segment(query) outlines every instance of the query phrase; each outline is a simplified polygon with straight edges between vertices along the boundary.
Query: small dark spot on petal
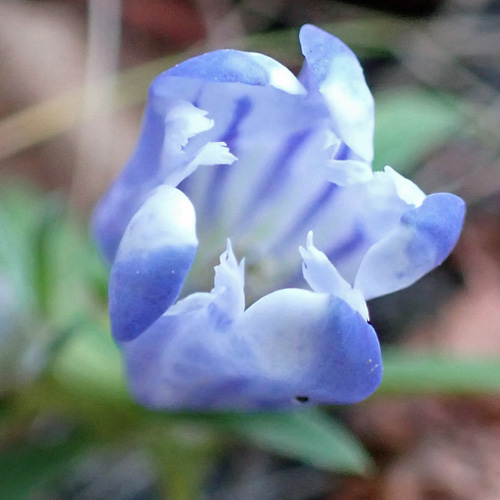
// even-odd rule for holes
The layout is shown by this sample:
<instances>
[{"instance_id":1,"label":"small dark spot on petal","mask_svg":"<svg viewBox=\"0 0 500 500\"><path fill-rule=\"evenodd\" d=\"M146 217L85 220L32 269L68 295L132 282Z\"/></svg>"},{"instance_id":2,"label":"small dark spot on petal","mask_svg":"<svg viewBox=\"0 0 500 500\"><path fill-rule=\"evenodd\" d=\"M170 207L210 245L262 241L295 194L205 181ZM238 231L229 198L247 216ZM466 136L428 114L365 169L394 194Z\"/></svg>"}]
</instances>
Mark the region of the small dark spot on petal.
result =
<instances>
[{"instance_id":1,"label":"small dark spot on petal","mask_svg":"<svg viewBox=\"0 0 500 500\"><path fill-rule=\"evenodd\" d=\"M305 403L309 401L309 397L307 396L295 396L295 400L300 403Z\"/></svg>"}]
</instances>

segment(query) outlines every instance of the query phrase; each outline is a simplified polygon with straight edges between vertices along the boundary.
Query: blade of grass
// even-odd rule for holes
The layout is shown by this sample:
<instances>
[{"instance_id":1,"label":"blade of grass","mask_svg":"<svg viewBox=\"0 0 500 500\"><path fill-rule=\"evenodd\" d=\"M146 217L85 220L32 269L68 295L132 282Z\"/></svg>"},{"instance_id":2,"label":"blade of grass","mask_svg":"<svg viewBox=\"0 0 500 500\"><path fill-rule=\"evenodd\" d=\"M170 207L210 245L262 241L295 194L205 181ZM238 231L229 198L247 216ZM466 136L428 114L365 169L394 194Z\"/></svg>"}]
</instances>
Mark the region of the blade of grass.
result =
<instances>
[{"instance_id":1,"label":"blade of grass","mask_svg":"<svg viewBox=\"0 0 500 500\"><path fill-rule=\"evenodd\" d=\"M397 350L385 350L383 355L384 365L384 378L376 395L411 395L415 394L436 395L492 394L500 391L500 359L493 357L455 357L442 353L432 352L414 353Z\"/></svg>"}]
</instances>

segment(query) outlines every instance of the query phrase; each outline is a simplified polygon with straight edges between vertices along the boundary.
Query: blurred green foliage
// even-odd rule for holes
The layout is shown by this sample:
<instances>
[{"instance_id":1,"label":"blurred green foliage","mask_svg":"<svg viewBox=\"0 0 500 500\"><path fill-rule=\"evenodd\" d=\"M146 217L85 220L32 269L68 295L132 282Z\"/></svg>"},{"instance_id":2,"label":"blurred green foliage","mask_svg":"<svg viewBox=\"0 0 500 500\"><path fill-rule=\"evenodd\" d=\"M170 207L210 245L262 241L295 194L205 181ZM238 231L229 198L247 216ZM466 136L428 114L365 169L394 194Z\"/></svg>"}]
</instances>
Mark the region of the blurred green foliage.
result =
<instances>
[{"instance_id":1,"label":"blurred green foliage","mask_svg":"<svg viewBox=\"0 0 500 500\"><path fill-rule=\"evenodd\" d=\"M375 154L373 165L374 170L382 170L386 165L393 166L401 173L407 176L437 148L459 132L464 128L465 115L458 102L449 95L416 88L399 88L380 92L376 95L375 120L376 125L374 138Z\"/></svg>"}]
</instances>

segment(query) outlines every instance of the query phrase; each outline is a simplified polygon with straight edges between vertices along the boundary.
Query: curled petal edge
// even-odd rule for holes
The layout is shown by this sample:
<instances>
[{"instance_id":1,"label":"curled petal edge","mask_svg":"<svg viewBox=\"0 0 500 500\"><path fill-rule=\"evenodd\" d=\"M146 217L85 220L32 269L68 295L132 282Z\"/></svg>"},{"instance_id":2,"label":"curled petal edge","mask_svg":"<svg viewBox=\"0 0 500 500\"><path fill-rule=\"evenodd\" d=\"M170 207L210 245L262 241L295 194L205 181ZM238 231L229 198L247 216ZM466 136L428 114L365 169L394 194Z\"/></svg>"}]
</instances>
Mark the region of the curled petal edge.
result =
<instances>
[{"instance_id":1,"label":"curled petal edge","mask_svg":"<svg viewBox=\"0 0 500 500\"><path fill-rule=\"evenodd\" d=\"M462 199L455 195L447 193L437 193L426 196L421 205L403 214L398 225L388 235L371 247L363 258L356 276L354 287L362 292L366 300L382 296L408 287L443 262L455 246L461 231L465 214L465 204Z\"/></svg>"},{"instance_id":2,"label":"curled petal edge","mask_svg":"<svg viewBox=\"0 0 500 500\"><path fill-rule=\"evenodd\" d=\"M361 159L371 164L373 157L374 108L373 98L364 78L363 71L354 53L342 42L332 35L312 25L305 25L301 28L299 36L303 54L306 60L303 73L308 81L309 90L317 90L323 98L326 105L330 112L334 127L339 136Z\"/></svg>"}]
</instances>

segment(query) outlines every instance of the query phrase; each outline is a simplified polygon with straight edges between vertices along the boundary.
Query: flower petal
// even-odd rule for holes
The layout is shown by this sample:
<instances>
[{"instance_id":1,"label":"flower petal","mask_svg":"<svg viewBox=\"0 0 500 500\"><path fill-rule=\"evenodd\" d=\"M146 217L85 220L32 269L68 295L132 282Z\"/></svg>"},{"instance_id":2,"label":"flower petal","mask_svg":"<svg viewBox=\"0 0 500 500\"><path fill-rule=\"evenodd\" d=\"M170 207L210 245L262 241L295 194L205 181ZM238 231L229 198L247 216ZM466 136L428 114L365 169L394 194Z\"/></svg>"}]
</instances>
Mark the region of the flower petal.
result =
<instances>
[{"instance_id":1,"label":"flower petal","mask_svg":"<svg viewBox=\"0 0 500 500\"><path fill-rule=\"evenodd\" d=\"M413 206L418 207L422 204L426 197L425 193L414 183L400 174L387 165L384 169L384 173L390 178L400 199Z\"/></svg>"},{"instance_id":2,"label":"flower petal","mask_svg":"<svg viewBox=\"0 0 500 500\"><path fill-rule=\"evenodd\" d=\"M462 199L450 193L436 193L428 196L420 206L403 214L398 225L385 237L372 246L363 258L355 280L355 288L360 289L367 300L400 290L409 286L431 270L442 263L452 250L458 239L462 226L465 213L465 205Z\"/></svg>"},{"instance_id":3,"label":"flower petal","mask_svg":"<svg viewBox=\"0 0 500 500\"><path fill-rule=\"evenodd\" d=\"M191 59L159 75L151 84L140 137L135 151L123 172L97 207L93 220L93 231L101 252L109 262L113 261L120 239L129 221L153 188L164 183L176 186L200 165L230 165L237 159L226 146L232 147L238 136L238 127L252 109L252 95L263 87L274 89L290 97L304 94L305 90L293 74L279 63L264 55L227 50L210 53ZM223 187L222 179L218 179L219 189ZM225 100L225 105L221 106L221 99Z\"/></svg>"},{"instance_id":4,"label":"flower petal","mask_svg":"<svg viewBox=\"0 0 500 500\"><path fill-rule=\"evenodd\" d=\"M350 403L360 401L373 393L380 383L382 374L380 348L375 332L365 320L344 301L331 295L296 289L283 289L265 296L250 307L234 324L234 332L237 338L246 343L256 360L258 374L269 382L269 391L260 395L261 401L273 402L277 406L285 406L293 402L328 403Z\"/></svg>"},{"instance_id":5,"label":"flower petal","mask_svg":"<svg viewBox=\"0 0 500 500\"><path fill-rule=\"evenodd\" d=\"M358 290L353 289L351 285L345 280L342 277L323 252L319 251L313 244L313 234L311 230L307 236L307 241L306 248L302 247L299 248L303 261L303 276L314 291L320 293L328 293L345 301L352 309L356 311L367 321L369 317L367 306L363 296Z\"/></svg>"},{"instance_id":6,"label":"flower petal","mask_svg":"<svg viewBox=\"0 0 500 500\"><path fill-rule=\"evenodd\" d=\"M239 349L231 334L231 327L235 318L243 313L244 305L243 282L243 262L238 264L228 240L226 250L221 256L220 265L216 267L215 285L211 293L195 293L179 301L173 306L139 337L122 345L125 356L130 387L135 398L145 406L164 409L183 408L199 409L214 408L238 408L242 404L253 405L243 396L243 404L238 389L249 382L249 373L255 373L250 351Z\"/></svg>"},{"instance_id":7,"label":"flower petal","mask_svg":"<svg viewBox=\"0 0 500 500\"><path fill-rule=\"evenodd\" d=\"M463 201L452 195L426 195L411 182L387 167L384 173L372 173L373 101L356 57L341 41L317 28L305 25L299 35L306 61L299 80L279 63L263 55L230 50L217 51L195 57L161 74L151 85L139 143L126 168L99 205L94 218L94 232L103 253L112 265L109 294L112 331L123 349L131 390L138 401L153 408L186 409L281 409L304 403L352 403L368 397L378 386L382 375L380 345L368 319L366 299L404 288L442 261L456 242L464 214ZM246 253L252 273L246 291L253 305L245 311L244 261L237 262L230 240L216 267L213 291L193 293L176 302L181 291L205 289L222 239L228 236ZM287 288L261 296L282 286L292 287L300 276L290 275L290 269L299 269L296 249L311 228L322 251L316 249L310 231L305 247L300 247L304 277L314 291ZM198 244L195 227L196 208L202 244L191 272Z\"/></svg>"},{"instance_id":8,"label":"flower petal","mask_svg":"<svg viewBox=\"0 0 500 500\"><path fill-rule=\"evenodd\" d=\"M352 184L369 181L373 177L373 173L369 164L361 161L352 160L346 159L348 160L329 160L324 166L323 173L325 180L332 182L340 186L346 186Z\"/></svg>"},{"instance_id":9,"label":"flower petal","mask_svg":"<svg viewBox=\"0 0 500 500\"><path fill-rule=\"evenodd\" d=\"M227 246L226 251L220 256L220 265L215 268L215 273L214 288L211 293L216 296L215 302L219 308L224 309L230 318L235 318L245 310L245 298L243 290L244 284L244 259L239 265L234 254L230 240L227 240Z\"/></svg>"},{"instance_id":10,"label":"flower petal","mask_svg":"<svg viewBox=\"0 0 500 500\"><path fill-rule=\"evenodd\" d=\"M356 57L348 47L335 37L312 25L304 25L300 31L300 41L306 61L303 73L306 86L310 91L316 90L320 92L330 112L335 132L360 158L369 163L373 160L373 144L374 112L373 99L364 79L363 71Z\"/></svg>"},{"instance_id":11,"label":"flower petal","mask_svg":"<svg viewBox=\"0 0 500 500\"><path fill-rule=\"evenodd\" d=\"M194 171L199 165L232 164L236 159L222 142L205 141L200 143L195 140L199 135L212 129L214 125L213 120L206 117L207 112L180 98L162 99L161 107L152 91L146 109L140 138L135 151L122 173L97 206L92 223L94 235L102 253L110 264L113 261L121 238L129 221L145 200L152 189L161 184L167 184L175 186Z\"/></svg>"},{"instance_id":12,"label":"flower petal","mask_svg":"<svg viewBox=\"0 0 500 500\"><path fill-rule=\"evenodd\" d=\"M152 408L229 409L251 410L268 409L281 409L304 403L353 403L368 397L379 385L382 373L379 343L373 329L342 300L323 294L293 289L279 291L262 298L232 323L221 328L210 306L173 316L166 313L140 337L123 345L131 391L140 403Z\"/></svg>"},{"instance_id":13,"label":"flower petal","mask_svg":"<svg viewBox=\"0 0 500 500\"><path fill-rule=\"evenodd\" d=\"M174 67L162 75L199 79L207 82L222 83L238 83L255 86L266 86L270 85L291 94L306 94L305 89L290 70L273 59L262 54L227 49L206 53L190 59Z\"/></svg>"},{"instance_id":14,"label":"flower petal","mask_svg":"<svg viewBox=\"0 0 500 500\"><path fill-rule=\"evenodd\" d=\"M352 285L363 257L372 245L387 235L399 222L401 216L411 208L398 194L393 178L386 172L376 172L369 181L346 186L331 184L324 185L324 195L315 200L300 213L295 212L295 219L285 218L279 220L284 229L275 231L279 240L279 250L295 256L295 249L303 240L304 236L310 229L314 232L316 245L324 250L325 254L346 281ZM300 192L295 197L300 199Z\"/></svg>"},{"instance_id":15,"label":"flower petal","mask_svg":"<svg viewBox=\"0 0 500 500\"><path fill-rule=\"evenodd\" d=\"M197 242L195 231L195 214L192 204L183 193L172 187L164 185L154 190L150 196L131 220L122 238L111 272L109 290L109 302L112 332L117 340L128 341L138 336L164 313L176 300L180 292L184 279L192 264L196 252Z\"/></svg>"},{"instance_id":16,"label":"flower petal","mask_svg":"<svg viewBox=\"0 0 500 500\"><path fill-rule=\"evenodd\" d=\"M233 365L232 352L227 342L226 335L222 335L212 326L208 306L174 315L165 314L139 337L122 345L126 363L127 376L131 391L135 399L145 406L153 408L174 409L204 409L216 406L216 402L224 393L224 385L230 385Z\"/></svg>"}]
</instances>

